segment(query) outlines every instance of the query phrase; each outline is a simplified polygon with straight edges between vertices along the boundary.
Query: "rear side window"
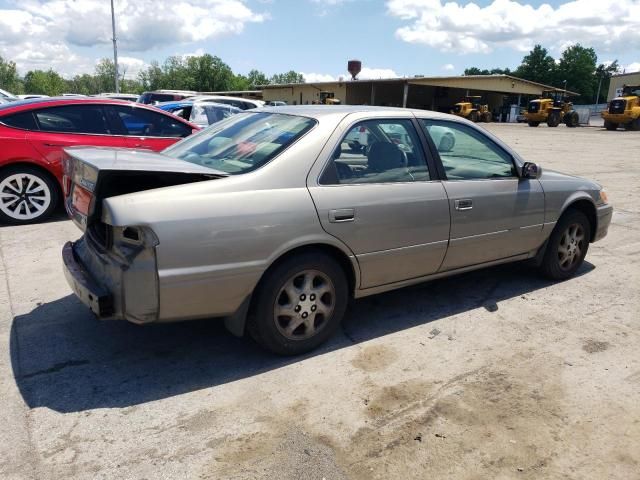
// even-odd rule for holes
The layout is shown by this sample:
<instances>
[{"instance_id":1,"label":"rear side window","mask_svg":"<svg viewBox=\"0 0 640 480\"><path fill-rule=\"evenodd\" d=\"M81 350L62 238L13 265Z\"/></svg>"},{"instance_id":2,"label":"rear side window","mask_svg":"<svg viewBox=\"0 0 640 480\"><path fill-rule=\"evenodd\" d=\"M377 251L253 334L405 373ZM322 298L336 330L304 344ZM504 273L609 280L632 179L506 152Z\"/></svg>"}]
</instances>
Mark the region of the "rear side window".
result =
<instances>
[{"instance_id":1,"label":"rear side window","mask_svg":"<svg viewBox=\"0 0 640 480\"><path fill-rule=\"evenodd\" d=\"M103 109L101 105L69 105L67 106L55 107L47 108L35 111L36 119L41 131L61 133L106 134L112 134L110 129Z\"/></svg>"},{"instance_id":2,"label":"rear side window","mask_svg":"<svg viewBox=\"0 0 640 480\"><path fill-rule=\"evenodd\" d=\"M21 112L10 115L0 118L0 122L1 122L8 126L15 128L27 130L37 130L37 126L32 111L26 112Z\"/></svg>"},{"instance_id":3,"label":"rear side window","mask_svg":"<svg viewBox=\"0 0 640 480\"><path fill-rule=\"evenodd\" d=\"M131 136L158 137L168 137L179 138L188 136L192 133L192 129L172 116L149 110L145 108L139 108L124 106L112 106L123 126L125 134Z\"/></svg>"}]
</instances>

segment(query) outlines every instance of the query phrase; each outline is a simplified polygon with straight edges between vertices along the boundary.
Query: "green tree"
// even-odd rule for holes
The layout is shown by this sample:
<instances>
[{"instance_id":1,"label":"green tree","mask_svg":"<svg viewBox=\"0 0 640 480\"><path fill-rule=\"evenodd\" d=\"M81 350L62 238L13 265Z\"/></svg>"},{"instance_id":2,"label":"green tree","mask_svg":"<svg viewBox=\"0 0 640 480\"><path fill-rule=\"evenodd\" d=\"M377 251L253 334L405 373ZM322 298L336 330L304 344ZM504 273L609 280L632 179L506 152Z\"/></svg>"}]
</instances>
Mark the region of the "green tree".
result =
<instances>
[{"instance_id":1,"label":"green tree","mask_svg":"<svg viewBox=\"0 0 640 480\"><path fill-rule=\"evenodd\" d=\"M594 83L594 87L596 91L596 97L594 97L595 103L600 103L600 100L606 100L606 96L608 91L611 77L615 73L619 72L620 68L618 61L616 59L608 65L601 64L596 68Z\"/></svg>"},{"instance_id":2,"label":"green tree","mask_svg":"<svg viewBox=\"0 0 640 480\"><path fill-rule=\"evenodd\" d=\"M162 69L157 61L152 61L147 69L140 72L138 78L143 90L155 90L163 88L163 82L164 74Z\"/></svg>"},{"instance_id":3,"label":"green tree","mask_svg":"<svg viewBox=\"0 0 640 480\"><path fill-rule=\"evenodd\" d=\"M270 83L275 84L301 83L305 82L303 75L292 70L288 72L274 75L271 78Z\"/></svg>"},{"instance_id":4,"label":"green tree","mask_svg":"<svg viewBox=\"0 0 640 480\"><path fill-rule=\"evenodd\" d=\"M1 55L0 57L0 88L8 91L14 94L19 94L23 92L23 85L17 72L16 65L13 61L5 61Z\"/></svg>"},{"instance_id":5,"label":"green tree","mask_svg":"<svg viewBox=\"0 0 640 480\"><path fill-rule=\"evenodd\" d=\"M463 74L467 76L474 75L508 75L513 74L509 68L500 68L484 69L480 69L476 67L466 68Z\"/></svg>"},{"instance_id":6,"label":"green tree","mask_svg":"<svg viewBox=\"0 0 640 480\"><path fill-rule=\"evenodd\" d=\"M597 86L595 83L595 76L597 61L597 56L593 48L586 48L578 44L566 48L562 55L556 71L556 86L564 86L566 80L566 89L572 91L579 93L579 97L573 100L577 103L591 103L595 97Z\"/></svg>"},{"instance_id":7,"label":"green tree","mask_svg":"<svg viewBox=\"0 0 640 480\"><path fill-rule=\"evenodd\" d=\"M259 86L268 85L269 81L268 77L262 72L258 70L254 69L248 73L247 77L248 83L249 81L250 88L255 88Z\"/></svg>"},{"instance_id":8,"label":"green tree","mask_svg":"<svg viewBox=\"0 0 640 480\"><path fill-rule=\"evenodd\" d=\"M524 56L520 66L514 72L515 76L528 80L548 85L552 85L556 78L556 71L557 67L554 59L548 53L547 49L539 45L535 45L528 55Z\"/></svg>"},{"instance_id":9,"label":"green tree","mask_svg":"<svg viewBox=\"0 0 640 480\"><path fill-rule=\"evenodd\" d=\"M231 68L218 57L207 54L200 56L192 56L187 58L185 67L186 71L186 76L189 80L189 89L197 91L220 91L231 90L234 86L235 76Z\"/></svg>"},{"instance_id":10,"label":"green tree","mask_svg":"<svg viewBox=\"0 0 640 480\"><path fill-rule=\"evenodd\" d=\"M43 94L51 96L59 95L65 91L67 83L60 75L51 69L47 71L37 70L27 72L24 78L24 87L26 92L32 94Z\"/></svg>"}]
</instances>

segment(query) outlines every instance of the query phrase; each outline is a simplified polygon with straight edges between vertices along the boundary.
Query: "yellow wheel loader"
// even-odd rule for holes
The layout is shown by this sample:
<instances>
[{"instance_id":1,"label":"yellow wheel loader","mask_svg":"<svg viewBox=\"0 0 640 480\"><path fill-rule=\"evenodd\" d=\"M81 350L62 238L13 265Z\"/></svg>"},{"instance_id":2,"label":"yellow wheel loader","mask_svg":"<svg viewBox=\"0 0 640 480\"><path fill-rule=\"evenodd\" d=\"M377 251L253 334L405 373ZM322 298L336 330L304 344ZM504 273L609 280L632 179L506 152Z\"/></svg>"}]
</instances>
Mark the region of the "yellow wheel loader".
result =
<instances>
[{"instance_id":1,"label":"yellow wheel loader","mask_svg":"<svg viewBox=\"0 0 640 480\"><path fill-rule=\"evenodd\" d=\"M467 119L473 122L484 122L489 123L493 119L490 111L488 105L483 105L479 103L480 96L468 96L462 101L455 104L454 109L450 112L453 114Z\"/></svg>"},{"instance_id":2,"label":"yellow wheel loader","mask_svg":"<svg viewBox=\"0 0 640 480\"><path fill-rule=\"evenodd\" d=\"M600 113L604 119L604 125L607 130L616 130L618 126L622 126L627 130L640 131L640 85L636 86L624 86L622 95L613 99L609 102L607 110Z\"/></svg>"},{"instance_id":3,"label":"yellow wheel loader","mask_svg":"<svg viewBox=\"0 0 640 480\"><path fill-rule=\"evenodd\" d=\"M339 99L335 98L335 96L334 92L322 91L319 94L320 100L319 98L319 102L320 104L331 105L338 105L341 103Z\"/></svg>"},{"instance_id":4,"label":"yellow wheel loader","mask_svg":"<svg viewBox=\"0 0 640 480\"><path fill-rule=\"evenodd\" d=\"M556 127L561 123L565 123L567 127L575 127L579 126L579 118L578 114L573 108L573 103L568 101L557 93L553 94L548 94L545 92L541 98L530 101L525 115L527 123L531 127L538 127L540 123L546 123L550 127Z\"/></svg>"}]
</instances>

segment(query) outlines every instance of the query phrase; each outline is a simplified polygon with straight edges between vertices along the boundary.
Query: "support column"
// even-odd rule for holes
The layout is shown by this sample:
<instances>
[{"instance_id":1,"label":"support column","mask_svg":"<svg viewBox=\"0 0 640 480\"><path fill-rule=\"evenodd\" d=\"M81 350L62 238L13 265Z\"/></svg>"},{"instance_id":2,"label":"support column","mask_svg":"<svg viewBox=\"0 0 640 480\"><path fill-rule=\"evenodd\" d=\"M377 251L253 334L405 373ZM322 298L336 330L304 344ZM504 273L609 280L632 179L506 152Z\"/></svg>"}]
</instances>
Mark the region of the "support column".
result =
<instances>
[{"instance_id":1,"label":"support column","mask_svg":"<svg viewBox=\"0 0 640 480\"><path fill-rule=\"evenodd\" d=\"M376 87L374 83L371 83L371 92L370 105L375 105L375 93Z\"/></svg>"},{"instance_id":2,"label":"support column","mask_svg":"<svg viewBox=\"0 0 640 480\"><path fill-rule=\"evenodd\" d=\"M402 107L405 108L406 108L407 104L408 94L409 86L408 82L405 82L404 84L403 95L403 100Z\"/></svg>"}]
</instances>

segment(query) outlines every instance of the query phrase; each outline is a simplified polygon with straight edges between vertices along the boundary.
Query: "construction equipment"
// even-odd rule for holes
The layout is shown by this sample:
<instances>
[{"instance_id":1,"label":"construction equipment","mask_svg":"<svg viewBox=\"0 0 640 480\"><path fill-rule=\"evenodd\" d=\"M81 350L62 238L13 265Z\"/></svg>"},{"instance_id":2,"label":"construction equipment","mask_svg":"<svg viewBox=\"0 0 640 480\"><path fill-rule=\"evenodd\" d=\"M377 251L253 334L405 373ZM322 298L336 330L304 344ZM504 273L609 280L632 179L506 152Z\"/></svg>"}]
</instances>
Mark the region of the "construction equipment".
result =
<instances>
[{"instance_id":1,"label":"construction equipment","mask_svg":"<svg viewBox=\"0 0 640 480\"><path fill-rule=\"evenodd\" d=\"M329 105L338 105L341 103L339 99L335 98L335 96L334 92L322 91L319 94L319 102L320 104Z\"/></svg>"},{"instance_id":2,"label":"construction equipment","mask_svg":"<svg viewBox=\"0 0 640 480\"><path fill-rule=\"evenodd\" d=\"M490 111L488 105L479 103L480 96L466 96L464 101L456 103L451 113L455 115L463 117L473 122L491 122L492 116Z\"/></svg>"},{"instance_id":3,"label":"construction equipment","mask_svg":"<svg viewBox=\"0 0 640 480\"><path fill-rule=\"evenodd\" d=\"M601 114L604 119L604 125L607 130L616 130L618 126L622 126L627 130L640 131L640 85L635 86L623 86L622 95L611 100L606 111L603 111Z\"/></svg>"},{"instance_id":4,"label":"construction equipment","mask_svg":"<svg viewBox=\"0 0 640 480\"><path fill-rule=\"evenodd\" d=\"M530 127L538 127L540 123L546 122L549 127L556 127L561 123L565 123L567 127L577 127L579 124L579 115L573 108L573 103L568 101L558 90L553 92L544 92L541 98L530 101L526 115L526 121Z\"/></svg>"}]
</instances>

